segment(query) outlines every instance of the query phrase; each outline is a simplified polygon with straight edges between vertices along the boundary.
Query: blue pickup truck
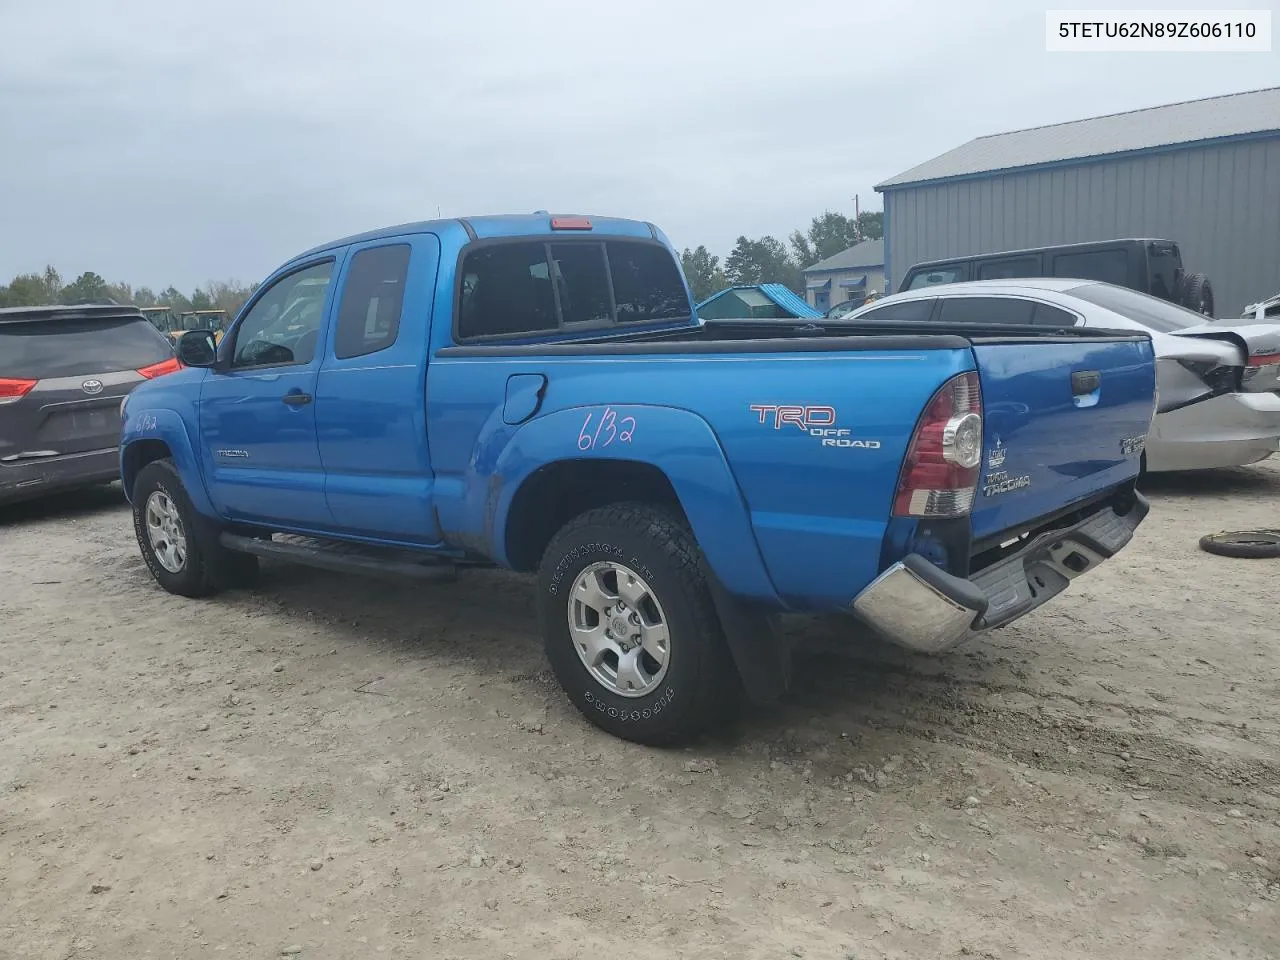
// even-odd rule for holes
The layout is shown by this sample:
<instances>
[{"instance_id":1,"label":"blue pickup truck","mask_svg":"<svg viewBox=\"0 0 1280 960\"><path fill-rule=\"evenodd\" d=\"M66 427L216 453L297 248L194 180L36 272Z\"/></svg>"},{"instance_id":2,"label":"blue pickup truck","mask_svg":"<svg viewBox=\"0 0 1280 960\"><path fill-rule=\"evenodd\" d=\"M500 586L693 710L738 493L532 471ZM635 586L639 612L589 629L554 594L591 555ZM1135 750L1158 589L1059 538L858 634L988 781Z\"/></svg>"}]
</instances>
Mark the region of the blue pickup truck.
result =
<instances>
[{"instance_id":1,"label":"blue pickup truck","mask_svg":"<svg viewBox=\"0 0 1280 960\"><path fill-rule=\"evenodd\" d=\"M536 215L444 220L393 227L329 243L293 258L265 281L217 345L206 331L187 332L178 343L185 369L135 389L122 408L121 471L142 555L162 588L192 598L251 583L261 556L337 570L440 580L483 564L536 573L546 655L568 696L591 721L618 736L653 745L689 738L717 720L742 692L760 702L780 696L790 680L789 652L774 630L777 613L844 611L888 639L917 651L935 653L1028 613L1123 547L1148 511L1135 483L1154 402L1153 348L1146 334L1036 327L734 320L699 322L671 246L654 225L627 220Z\"/></svg>"}]
</instances>

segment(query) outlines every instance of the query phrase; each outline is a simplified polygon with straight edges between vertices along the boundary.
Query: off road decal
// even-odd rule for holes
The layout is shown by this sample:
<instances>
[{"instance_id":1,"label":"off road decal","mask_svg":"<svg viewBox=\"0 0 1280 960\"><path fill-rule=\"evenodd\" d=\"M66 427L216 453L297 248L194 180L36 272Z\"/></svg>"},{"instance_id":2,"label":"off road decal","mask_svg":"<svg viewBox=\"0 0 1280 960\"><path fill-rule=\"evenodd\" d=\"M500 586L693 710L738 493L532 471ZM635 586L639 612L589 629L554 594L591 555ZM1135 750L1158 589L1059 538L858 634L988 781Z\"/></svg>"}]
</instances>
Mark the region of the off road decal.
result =
<instances>
[{"instance_id":1,"label":"off road decal","mask_svg":"<svg viewBox=\"0 0 1280 960\"><path fill-rule=\"evenodd\" d=\"M788 431L794 428L815 439L824 447L875 450L881 447L881 441L855 437L851 429L839 426L835 407L824 405L809 406L753 404L749 408L757 415L759 425L770 426L776 431Z\"/></svg>"}]
</instances>

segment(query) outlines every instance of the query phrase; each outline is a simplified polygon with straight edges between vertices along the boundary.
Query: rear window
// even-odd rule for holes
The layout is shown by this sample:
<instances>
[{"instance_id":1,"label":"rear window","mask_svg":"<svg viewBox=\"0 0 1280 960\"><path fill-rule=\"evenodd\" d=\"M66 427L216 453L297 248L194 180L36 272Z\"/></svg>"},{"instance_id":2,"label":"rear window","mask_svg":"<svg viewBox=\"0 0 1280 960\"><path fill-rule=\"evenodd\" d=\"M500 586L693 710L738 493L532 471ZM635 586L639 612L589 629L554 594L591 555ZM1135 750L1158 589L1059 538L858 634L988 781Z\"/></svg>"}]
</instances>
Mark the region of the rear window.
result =
<instances>
[{"instance_id":1,"label":"rear window","mask_svg":"<svg viewBox=\"0 0 1280 960\"><path fill-rule=\"evenodd\" d=\"M562 324L600 324L610 322L613 316L609 288L608 270L602 245L591 243L552 243L550 247L555 289L558 297Z\"/></svg>"},{"instance_id":2,"label":"rear window","mask_svg":"<svg viewBox=\"0 0 1280 960\"><path fill-rule=\"evenodd\" d=\"M907 291L936 285L960 282L966 279L966 271L964 265L949 266L925 270L913 275L906 286Z\"/></svg>"},{"instance_id":3,"label":"rear window","mask_svg":"<svg viewBox=\"0 0 1280 960\"><path fill-rule=\"evenodd\" d=\"M663 246L609 241L606 245L611 273L618 322L672 321L691 318L690 305L681 275L671 254Z\"/></svg>"},{"instance_id":4,"label":"rear window","mask_svg":"<svg viewBox=\"0 0 1280 960\"><path fill-rule=\"evenodd\" d=\"M1092 280L1119 285L1128 285L1128 260L1126 252L1122 249L1054 255L1053 260L1053 276L1061 278L1074 278Z\"/></svg>"},{"instance_id":5,"label":"rear window","mask_svg":"<svg viewBox=\"0 0 1280 960\"><path fill-rule=\"evenodd\" d=\"M1209 322L1209 318L1196 312L1148 295L1127 288L1097 283L1069 288L1065 293L1101 307L1111 310L1155 332L1169 333Z\"/></svg>"},{"instance_id":6,"label":"rear window","mask_svg":"<svg viewBox=\"0 0 1280 960\"><path fill-rule=\"evenodd\" d=\"M149 322L141 318L119 318L115 319L67 320L0 324L0 377L27 379L49 379L61 377L87 376L139 369L166 360L174 355L171 345Z\"/></svg>"},{"instance_id":7,"label":"rear window","mask_svg":"<svg viewBox=\"0 0 1280 960\"><path fill-rule=\"evenodd\" d=\"M683 281L670 252L660 245L622 241L528 241L486 245L467 253L462 260L458 339L544 333L567 327L595 327L623 323L685 319L692 317Z\"/></svg>"},{"instance_id":8,"label":"rear window","mask_svg":"<svg viewBox=\"0 0 1280 960\"><path fill-rule=\"evenodd\" d=\"M1175 243L1151 242L1148 246L1148 260L1150 275L1150 294L1165 299L1173 299L1177 287L1181 265L1180 251Z\"/></svg>"}]
</instances>

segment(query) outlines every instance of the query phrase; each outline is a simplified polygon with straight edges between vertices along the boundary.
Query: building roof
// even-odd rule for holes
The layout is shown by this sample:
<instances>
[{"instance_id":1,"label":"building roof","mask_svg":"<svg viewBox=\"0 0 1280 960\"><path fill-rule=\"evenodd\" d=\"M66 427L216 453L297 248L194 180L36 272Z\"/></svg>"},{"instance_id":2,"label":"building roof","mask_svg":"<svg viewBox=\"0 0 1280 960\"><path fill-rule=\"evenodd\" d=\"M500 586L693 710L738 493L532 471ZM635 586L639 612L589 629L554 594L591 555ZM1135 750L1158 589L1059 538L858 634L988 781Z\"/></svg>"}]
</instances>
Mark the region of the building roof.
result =
<instances>
[{"instance_id":1,"label":"building roof","mask_svg":"<svg viewBox=\"0 0 1280 960\"><path fill-rule=\"evenodd\" d=\"M1280 87L1264 89L1154 107L1057 124L980 137L875 185L877 191L909 184L1018 168L1237 136L1280 131Z\"/></svg>"},{"instance_id":2,"label":"building roof","mask_svg":"<svg viewBox=\"0 0 1280 960\"><path fill-rule=\"evenodd\" d=\"M863 241L843 251L816 263L804 270L806 274L810 273L843 270L850 270L881 266L884 266L884 239L876 239Z\"/></svg>"},{"instance_id":3,"label":"building roof","mask_svg":"<svg viewBox=\"0 0 1280 960\"><path fill-rule=\"evenodd\" d=\"M781 308L788 311L798 318L819 318L825 316L822 312L815 309L802 298L781 283L765 283L754 285L741 285L727 288L714 294L696 305L695 310L699 310L707 304L732 292L761 294Z\"/></svg>"}]
</instances>

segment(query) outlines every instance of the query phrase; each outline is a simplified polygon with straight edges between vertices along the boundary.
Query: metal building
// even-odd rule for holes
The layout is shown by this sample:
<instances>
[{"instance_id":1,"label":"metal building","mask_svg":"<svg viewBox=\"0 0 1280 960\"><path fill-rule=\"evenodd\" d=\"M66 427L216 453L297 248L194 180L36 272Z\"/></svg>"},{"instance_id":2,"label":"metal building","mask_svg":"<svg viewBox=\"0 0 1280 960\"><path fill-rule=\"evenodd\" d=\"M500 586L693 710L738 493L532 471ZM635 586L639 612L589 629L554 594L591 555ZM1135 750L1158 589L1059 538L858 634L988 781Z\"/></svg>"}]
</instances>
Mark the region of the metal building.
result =
<instances>
[{"instance_id":1,"label":"metal building","mask_svg":"<svg viewBox=\"0 0 1280 960\"><path fill-rule=\"evenodd\" d=\"M1237 317L1245 305L1280 292L1280 87L1276 87L981 137L876 185L884 200L885 267L888 289L895 290L909 267L921 261L1054 244L1132 237L1158 237L1179 242L1187 271L1207 274L1214 290L1217 316Z\"/></svg>"}]
</instances>

